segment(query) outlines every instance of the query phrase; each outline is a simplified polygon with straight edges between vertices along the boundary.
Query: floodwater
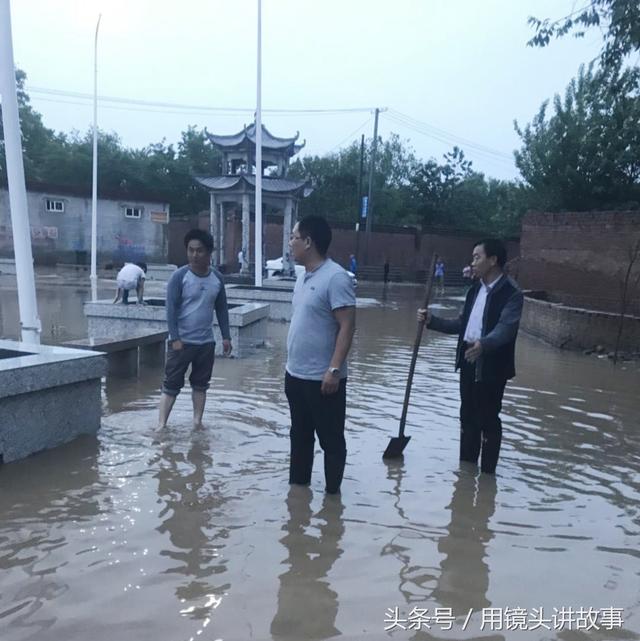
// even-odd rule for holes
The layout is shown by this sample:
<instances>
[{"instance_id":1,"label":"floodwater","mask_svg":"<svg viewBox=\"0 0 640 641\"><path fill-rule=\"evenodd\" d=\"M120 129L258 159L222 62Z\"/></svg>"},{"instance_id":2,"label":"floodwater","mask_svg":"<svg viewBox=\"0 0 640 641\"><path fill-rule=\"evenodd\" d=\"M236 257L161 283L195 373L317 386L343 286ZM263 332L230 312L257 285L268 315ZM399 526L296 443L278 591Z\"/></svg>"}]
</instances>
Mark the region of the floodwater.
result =
<instances>
[{"instance_id":1,"label":"floodwater","mask_svg":"<svg viewBox=\"0 0 640 641\"><path fill-rule=\"evenodd\" d=\"M559 351L522 335L518 344L518 374L505 393L503 450L495 480L458 465L458 379L452 368L454 337L428 333L420 350L407 426L412 437L402 463L385 464L380 457L398 425L422 289L392 285L384 297L380 287L360 287L357 335L352 353L348 397L348 463L341 497L324 496L321 459L317 457L311 489L287 485L288 415L283 389L285 324L270 324L270 347L244 359L218 359L202 430L192 430L189 394L179 396L168 429L155 428L161 371L145 371L138 381L107 380L103 391L104 419L99 435L0 468L0 640L5 641L134 641L364 639L548 639L577 640L640 639L640 437L638 429L640 365L614 368L606 359ZM86 288L48 287L41 315L68 335L83 327L79 312ZM5 335L12 335L7 307L11 291L1 291ZM439 299L443 313L453 313L460 300Z\"/></svg>"}]
</instances>

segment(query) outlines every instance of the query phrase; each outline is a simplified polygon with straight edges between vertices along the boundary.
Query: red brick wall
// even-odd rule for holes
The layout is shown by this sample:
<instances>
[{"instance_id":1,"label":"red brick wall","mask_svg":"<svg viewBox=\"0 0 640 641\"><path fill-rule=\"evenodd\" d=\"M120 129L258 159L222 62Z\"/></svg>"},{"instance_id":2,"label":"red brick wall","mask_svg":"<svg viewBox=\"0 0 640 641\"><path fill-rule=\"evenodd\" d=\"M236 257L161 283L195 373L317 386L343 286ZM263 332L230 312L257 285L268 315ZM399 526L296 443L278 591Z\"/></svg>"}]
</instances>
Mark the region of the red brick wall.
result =
<instances>
[{"instance_id":1,"label":"red brick wall","mask_svg":"<svg viewBox=\"0 0 640 641\"><path fill-rule=\"evenodd\" d=\"M429 267L432 252L437 251L445 262L447 270L458 273L469 262L473 245L479 236L465 233L434 231L420 233L416 228L390 228L372 232L368 252L368 261L365 261L365 234L362 230L358 241L354 229L345 225L332 224L333 239L330 249L330 257L346 267L351 253L355 254L358 245L359 266L379 266L381 270L386 258L392 268L409 274ZM169 227L169 261L182 266L186 261L182 239L187 230L196 225L202 229L209 229L209 213L204 213L190 221L171 221ZM225 235L225 262L231 271L237 271L237 254L241 244L241 221L239 215L228 214ZM282 253L282 218L268 216L265 225L265 260L280 257ZM511 239L507 244L509 259L519 256L519 242ZM250 235L251 255L253 259L254 225L252 220Z\"/></svg>"},{"instance_id":2,"label":"red brick wall","mask_svg":"<svg viewBox=\"0 0 640 641\"><path fill-rule=\"evenodd\" d=\"M596 212L552 214L546 213L529 213L523 218L518 273L519 282L524 288L548 291L551 300L571 305L619 313L622 280L629 263L629 251L633 243L640 240L640 212ZM635 291L628 313L640 314L640 286ZM640 260L636 265L634 275L640 274Z\"/></svg>"},{"instance_id":3,"label":"red brick wall","mask_svg":"<svg viewBox=\"0 0 640 641\"><path fill-rule=\"evenodd\" d=\"M558 303L551 303L526 297L521 322L521 329L548 342L557 347L568 349L592 349L600 345L608 351L614 351L620 320L619 314L568 307ZM640 317L625 318L619 347L621 351L637 352L640 347Z\"/></svg>"}]
</instances>

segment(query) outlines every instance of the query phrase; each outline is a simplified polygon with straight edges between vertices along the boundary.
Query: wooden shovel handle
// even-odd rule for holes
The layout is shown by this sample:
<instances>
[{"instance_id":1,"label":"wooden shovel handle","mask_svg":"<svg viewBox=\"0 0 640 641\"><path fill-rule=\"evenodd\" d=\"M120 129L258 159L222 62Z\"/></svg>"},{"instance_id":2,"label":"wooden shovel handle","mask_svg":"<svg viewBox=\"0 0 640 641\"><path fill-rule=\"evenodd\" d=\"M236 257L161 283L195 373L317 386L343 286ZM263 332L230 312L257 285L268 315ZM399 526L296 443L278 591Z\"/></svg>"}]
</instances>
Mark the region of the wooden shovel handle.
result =
<instances>
[{"instance_id":1,"label":"wooden shovel handle","mask_svg":"<svg viewBox=\"0 0 640 641\"><path fill-rule=\"evenodd\" d=\"M425 321L419 321L418 325L408 377L399 429L399 437L403 437L404 433L412 384L419 349L425 325ZM432 257L430 268L428 273L427 280L424 308L427 309L430 301L433 281L433 276L438 255L435 252Z\"/></svg>"}]
</instances>

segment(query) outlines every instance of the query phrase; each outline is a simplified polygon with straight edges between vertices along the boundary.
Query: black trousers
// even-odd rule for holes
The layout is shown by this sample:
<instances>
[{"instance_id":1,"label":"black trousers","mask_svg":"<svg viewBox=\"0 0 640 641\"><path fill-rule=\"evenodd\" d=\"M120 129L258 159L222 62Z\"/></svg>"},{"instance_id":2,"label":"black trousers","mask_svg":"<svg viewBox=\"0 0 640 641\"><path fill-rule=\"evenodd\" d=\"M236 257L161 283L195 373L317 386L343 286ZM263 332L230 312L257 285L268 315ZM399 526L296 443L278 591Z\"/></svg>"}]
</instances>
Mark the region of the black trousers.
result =
<instances>
[{"instance_id":1,"label":"black trousers","mask_svg":"<svg viewBox=\"0 0 640 641\"><path fill-rule=\"evenodd\" d=\"M475 382L475 365L464 361L460 375L460 393L461 397L460 420L461 425L460 446L460 460L477 463L481 453L481 471L487 473L494 473L497 465L500 450L502 433L502 426L499 414L501 409L506 380L498 380Z\"/></svg>"},{"instance_id":2,"label":"black trousers","mask_svg":"<svg viewBox=\"0 0 640 641\"><path fill-rule=\"evenodd\" d=\"M285 390L291 413L290 448L290 465L289 482L293 484L310 484L314 454L315 434L317 434L320 445L324 453L324 468L327 493L338 493L342 481L346 459L345 422L346 400L346 379L341 379L337 393L329 395L320 394L321 382L300 379L285 373Z\"/></svg>"}]
</instances>

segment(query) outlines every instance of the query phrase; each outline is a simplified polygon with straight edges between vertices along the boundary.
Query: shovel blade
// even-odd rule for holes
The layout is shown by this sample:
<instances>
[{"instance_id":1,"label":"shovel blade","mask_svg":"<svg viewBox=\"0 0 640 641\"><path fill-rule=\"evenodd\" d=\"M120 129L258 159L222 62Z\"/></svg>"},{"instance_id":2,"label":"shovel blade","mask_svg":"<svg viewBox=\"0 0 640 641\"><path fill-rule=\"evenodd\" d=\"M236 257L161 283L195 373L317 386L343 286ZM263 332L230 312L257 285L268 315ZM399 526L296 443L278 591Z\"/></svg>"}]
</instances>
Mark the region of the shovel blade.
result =
<instances>
[{"instance_id":1,"label":"shovel blade","mask_svg":"<svg viewBox=\"0 0 640 641\"><path fill-rule=\"evenodd\" d=\"M389 443L383 455L383 459L388 459L399 458L403 456L403 452L411 438L411 436L404 436L400 437L395 437L391 438Z\"/></svg>"}]
</instances>

